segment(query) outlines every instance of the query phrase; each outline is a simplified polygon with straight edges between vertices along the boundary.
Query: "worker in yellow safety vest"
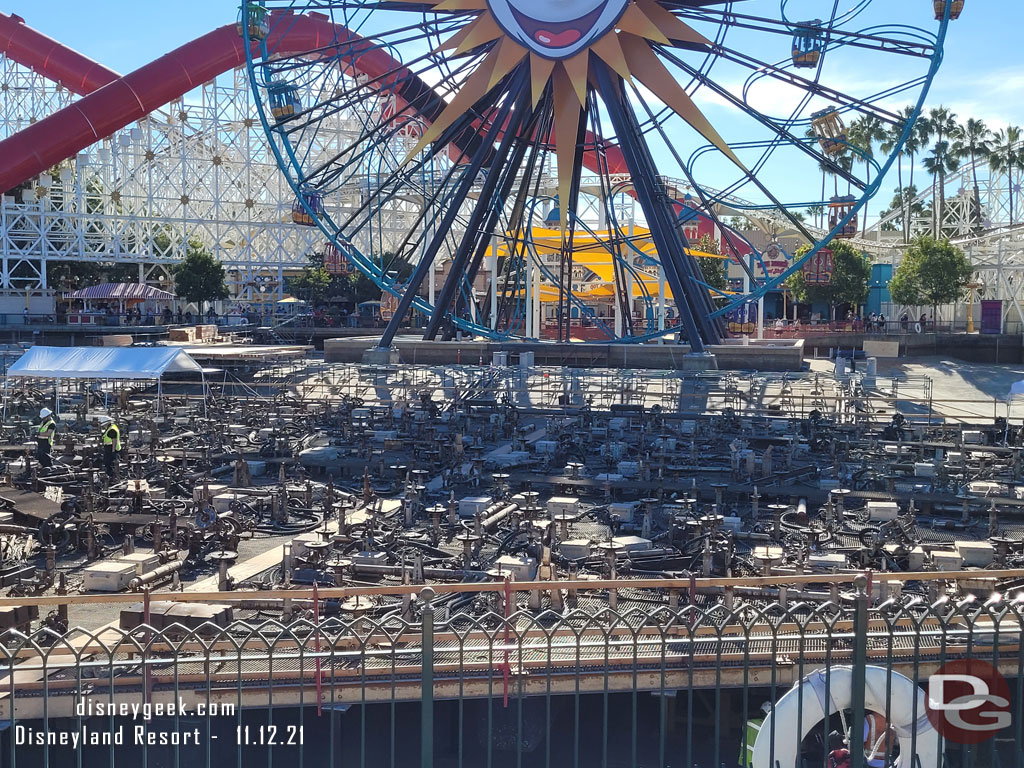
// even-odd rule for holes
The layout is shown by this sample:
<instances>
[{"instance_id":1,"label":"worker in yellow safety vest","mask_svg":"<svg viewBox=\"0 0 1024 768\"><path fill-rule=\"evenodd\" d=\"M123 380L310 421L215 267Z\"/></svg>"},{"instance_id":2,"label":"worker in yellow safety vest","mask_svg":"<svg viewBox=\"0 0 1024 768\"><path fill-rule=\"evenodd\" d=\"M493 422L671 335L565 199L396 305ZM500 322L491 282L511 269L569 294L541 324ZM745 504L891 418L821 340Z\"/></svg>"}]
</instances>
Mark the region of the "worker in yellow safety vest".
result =
<instances>
[{"instance_id":1,"label":"worker in yellow safety vest","mask_svg":"<svg viewBox=\"0 0 1024 768\"><path fill-rule=\"evenodd\" d=\"M36 439L37 445L36 457L42 467L47 468L52 466L52 460L51 455L55 437L57 425L51 410L47 408L42 408L39 414L41 421L38 426Z\"/></svg>"},{"instance_id":2,"label":"worker in yellow safety vest","mask_svg":"<svg viewBox=\"0 0 1024 768\"><path fill-rule=\"evenodd\" d=\"M114 479L116 458L122 449L120 430L113 418L109 416L105 416L100 419L100 425L102 437L104 468L109 478Z\"/></svg>"},{"instance_id":3,"label":"worker in yellow safety vest","mask_svg":"<svg viewBox=\"0 0 1024 768\"><path fill-rule=\"evenodd\" d=\"M750 768L753 764L754 745L758 734L765 719L770 712L772 707L771 702L767 701L761 705L761 717L749 719L746 724L745 729L745 737L741 745L741 751L739 761L740 768Z\"/></svg>"}]
</instances>

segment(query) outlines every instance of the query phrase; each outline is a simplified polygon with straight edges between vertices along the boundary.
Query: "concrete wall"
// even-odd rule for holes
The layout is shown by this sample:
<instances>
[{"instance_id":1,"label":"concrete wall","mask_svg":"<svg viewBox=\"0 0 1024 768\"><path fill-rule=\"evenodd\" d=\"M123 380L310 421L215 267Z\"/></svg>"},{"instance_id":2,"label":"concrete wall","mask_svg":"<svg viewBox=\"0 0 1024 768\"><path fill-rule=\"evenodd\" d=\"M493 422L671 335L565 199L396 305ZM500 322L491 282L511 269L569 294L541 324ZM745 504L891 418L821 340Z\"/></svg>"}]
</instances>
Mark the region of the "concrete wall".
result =
<instances>
[{"instance_id":1,"label":"concrete wall","mask_svg":"<svg viewBox=\"0 0 1024 768\"><path fill-rule=\"evenodd\" d=\"M971 362L1000 363L1024 363L1024 339L1019 335L1003 334L975 335L938 333L873 335L863 334L841 333L816 335L804 339L804 351L807 356L827 356L831 348L862 349L864 340L879 340L900 343L900 357L927 356L948 356Z\"/></svg>"},{"instance_id":2,"label":"concrete wall","mask_svg":"<svg viewBox=\"0 0 1024 768\"><path fill-rule=\"evenodd\" d=\"M402 363L428 365L454 364L487 365L492 362L494 352L510 351L510 364L515 362L515 356L524 351L533 352L535 365L546 366L634 368L676 370L684 368L684 357L691 351L687 345L546 343L536 342L494 343L479 341L426 342L419 339L400 338L395 341ZM738 370L799 371L803 364L802 340L758 341L747 345L732 343L709 348L716 358L719 369ZM326 339L324 345L326 362L361 362L364 351L371 345L368 339Z\"/></svg>"}]
</instances>

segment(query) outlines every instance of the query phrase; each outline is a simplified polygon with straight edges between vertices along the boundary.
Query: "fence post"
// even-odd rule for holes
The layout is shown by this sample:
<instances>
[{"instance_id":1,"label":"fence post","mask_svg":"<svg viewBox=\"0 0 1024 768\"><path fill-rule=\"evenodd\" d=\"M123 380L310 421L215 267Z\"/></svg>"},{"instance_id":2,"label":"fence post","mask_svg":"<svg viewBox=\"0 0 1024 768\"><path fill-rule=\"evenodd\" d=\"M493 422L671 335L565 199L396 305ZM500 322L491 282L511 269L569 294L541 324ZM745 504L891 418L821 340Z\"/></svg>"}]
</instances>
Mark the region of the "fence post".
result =
<instances>
[{"instance_id":1,"label":"fence post","mask_svg":"<svg viewBox=\"0 0 1024 768\"><path fill-rule=\"evenodd\" d=\"M864 740L862 731L865 720L865 700L869 596L866 591L869 582L868 577L862 574L857 576L854 581L855 590L854 603L852 676L852 700L851 705L852 713L850 725L850 740L851 768L864 768L865 758L863 744Z\"/></svg>"},{"instance_id":2,"label":"fence post","mask_svg":"<svg viewBox=\"0 0 1024 768\"><path fill-rule=\"evenodd\" d=\"M426 587L418 594L422 604L422 630L421 641L422 651L421 674L421 768L433 768L434 763L433 724L433 694L434 612L432 604L435 594L432 588Z\"/></svg>"}]
</instances>

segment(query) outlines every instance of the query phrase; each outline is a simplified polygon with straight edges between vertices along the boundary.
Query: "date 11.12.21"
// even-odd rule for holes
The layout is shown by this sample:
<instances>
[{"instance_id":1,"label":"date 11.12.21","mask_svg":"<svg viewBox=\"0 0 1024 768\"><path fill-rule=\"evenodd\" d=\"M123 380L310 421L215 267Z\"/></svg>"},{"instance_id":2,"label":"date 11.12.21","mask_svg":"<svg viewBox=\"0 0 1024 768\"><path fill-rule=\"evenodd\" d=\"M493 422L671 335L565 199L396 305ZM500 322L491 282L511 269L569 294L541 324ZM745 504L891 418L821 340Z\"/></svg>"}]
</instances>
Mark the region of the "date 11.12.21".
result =
<instances>
[{"instance_id":1,"label":"date 11.12.21","mask_svg":"<svg viewBox=\"0 0 1024 768\"><path fill-rule=\"evenodd\" d=\"M303 726L289 726L261 725L259 726L237 726L236 731L236 737L238 745L296 746L303 744Z\"/></svg>"}]
</instances>

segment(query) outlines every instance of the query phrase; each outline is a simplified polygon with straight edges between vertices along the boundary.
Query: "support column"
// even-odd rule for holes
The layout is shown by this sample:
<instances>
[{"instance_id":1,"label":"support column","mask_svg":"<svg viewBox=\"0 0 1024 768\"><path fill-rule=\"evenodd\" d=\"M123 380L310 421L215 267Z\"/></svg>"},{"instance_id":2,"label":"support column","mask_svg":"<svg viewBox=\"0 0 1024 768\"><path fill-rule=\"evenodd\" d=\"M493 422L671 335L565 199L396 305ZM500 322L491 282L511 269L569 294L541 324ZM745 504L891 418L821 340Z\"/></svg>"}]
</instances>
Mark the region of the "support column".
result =
<instances>
[{"instance_id":1,"label":"support column","mask_svg":"<svg viewBox=\"0 0 1024 768\"><path fill-rule=\"evenodd\" d=\"M533 318L533 327L534 331L533 336L539 338L542 332L543 324L541 295L542 273L539 265L533 263L533 285L531 293L532 306L531 307L531 314Z\"/></svg>"},{"instance_id":2,"label":"support column","mask_svg":"<svg viewBox=\"0 0 1024 768\"><path fill-rule=\"evenodd\" d=\"M497 292L497 251L499 244L499 237L496 235L491 238L491 253L488 259L488 269L490 273L490 296L489 307L490 311L489 326L492 330L496 330L498 323Z\"/></svg>"},{"instance_id":3,"label":"support column","mask_svg":"<svg viewBox=\"0 0 1024 768\"><path fill-rule=\"evenodd\" d=\"M436 279L436 268L434 264L431 264L428 279L428 301L431 306L434 306L436 293L435 289Z\"/></svg>"},{"instance_id":4,"label":"support column","mask_svg":"<svg viewBox=\"0 0 1024 768\"><path fill-rule=\"evenodd\" d=\"M659 261L658 267L659 285L658 312L658 331L663 332L666 327L666 323L667 303L665 294L666 292L666 282L664 265ZM657 344L664 344L664 336L659 336Z\"/></svg>"},{"instance_id":5,"label":"support column","mask_svg":"<svg viewBox=\"0 0 1024 768\"><path fill-rule=\"evenodd\" d=\"M525 319L525 334L527 338L535 338L533 306L533 296L534 292L533 281L533 273L535 268L528 253L524 249L522 257L523 258L524 280L524 294L522 302Z\"/></svg>"}]
</instances>

